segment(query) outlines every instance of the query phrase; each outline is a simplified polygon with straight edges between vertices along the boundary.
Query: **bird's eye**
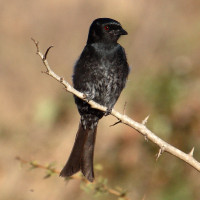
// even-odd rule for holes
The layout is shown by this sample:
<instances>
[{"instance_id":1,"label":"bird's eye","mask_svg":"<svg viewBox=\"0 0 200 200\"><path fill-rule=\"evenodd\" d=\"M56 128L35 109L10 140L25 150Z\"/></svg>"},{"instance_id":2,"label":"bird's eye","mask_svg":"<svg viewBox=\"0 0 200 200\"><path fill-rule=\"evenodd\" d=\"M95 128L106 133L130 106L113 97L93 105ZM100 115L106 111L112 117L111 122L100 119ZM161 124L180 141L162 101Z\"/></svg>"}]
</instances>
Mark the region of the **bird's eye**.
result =
<instances>
[{"instance_id":1,"label":"bird's eye","mask_svg":"<svg viewBox=\"0 0 200 200\"><path fill-rule=\"evenodd\" d=\"M104 28L107 32L109 30L109 26L106 25Z\"/></svg>"}]
</instances>

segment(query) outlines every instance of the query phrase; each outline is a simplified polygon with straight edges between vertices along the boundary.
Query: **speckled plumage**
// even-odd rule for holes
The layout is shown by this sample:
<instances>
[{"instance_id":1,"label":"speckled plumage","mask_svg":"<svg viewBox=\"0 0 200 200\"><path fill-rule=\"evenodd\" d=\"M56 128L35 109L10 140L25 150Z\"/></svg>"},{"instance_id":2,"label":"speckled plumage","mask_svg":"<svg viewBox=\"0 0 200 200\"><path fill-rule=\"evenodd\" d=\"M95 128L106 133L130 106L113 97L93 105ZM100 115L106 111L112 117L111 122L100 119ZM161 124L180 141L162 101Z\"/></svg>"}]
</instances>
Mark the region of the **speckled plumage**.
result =
<instances>
[{"instance_id":1,"label":"speckled plumage","mask_svg":"<svg viewBox=\"0 0 200 200\"><path fill-rule=\"evenodd\" d=\"M121 35L125 35L128 33L121 27L120 23L112 19L106 18L99 18L94 21L91 26L90 29L87 43L74 68L73 81L75 89L85 94L89 100L91 99L100 104L107 107L109 114L119 97L122 90L125 86L129 71L129 67L127 61L124 49L117 41ZM93 160L94 146L98 121L104 116L104 112L94 109L86 102L74 96L81 118L79 128L73 149L69 159L62 171L60 176L70 176L80 170L86 177L89 181L93 181L94 177L93 166Z\"/></svg>"}]
</instances>

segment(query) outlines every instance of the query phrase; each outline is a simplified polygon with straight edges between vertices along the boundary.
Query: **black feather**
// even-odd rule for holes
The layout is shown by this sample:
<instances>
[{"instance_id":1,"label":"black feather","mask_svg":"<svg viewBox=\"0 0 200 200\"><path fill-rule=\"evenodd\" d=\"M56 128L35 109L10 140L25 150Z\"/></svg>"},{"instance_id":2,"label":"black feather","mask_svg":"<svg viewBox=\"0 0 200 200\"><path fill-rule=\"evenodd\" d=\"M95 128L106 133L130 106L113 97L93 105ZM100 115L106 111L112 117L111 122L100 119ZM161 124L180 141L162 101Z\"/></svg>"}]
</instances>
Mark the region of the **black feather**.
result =
<instances>
[{"instance_id":1,"label":"black feather","mask_svg":"<svg viewBox=\"0 0 200 200\"><path fill-rule=\"evenodd\" d=\"M108 111L111 111L119 97L121 92L125 86L129 71L129 67L127 61L125 52L123 48L117 41L121 35L125 35L128 33L121 27L120 23L115 20L107 18L98 18L91 25L89 32L87 43L74 68L73 80L74 88L85 94L90 99L108 108ZM70 176L80 170L89 181L93 181L94 177L93 166L93 162L94 146L95 142L97 125L99 120L103 117L105 113L99 110L91 108L89 104L78 97L74 96L79 112L81 116L81 121L73 149L68 161L60 174L62 176Z\"/></svg>"}]
</instances>

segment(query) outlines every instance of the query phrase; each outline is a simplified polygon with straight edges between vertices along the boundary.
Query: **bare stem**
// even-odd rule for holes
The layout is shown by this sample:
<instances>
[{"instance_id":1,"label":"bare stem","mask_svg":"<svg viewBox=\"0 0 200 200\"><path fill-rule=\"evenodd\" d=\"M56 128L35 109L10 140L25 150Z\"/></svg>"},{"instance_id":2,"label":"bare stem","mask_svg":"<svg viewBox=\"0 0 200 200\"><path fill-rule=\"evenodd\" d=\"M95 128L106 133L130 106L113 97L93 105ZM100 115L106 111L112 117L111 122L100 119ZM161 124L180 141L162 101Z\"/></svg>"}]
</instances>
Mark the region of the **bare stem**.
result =
<instances>
[{"instance_id":1,"label":"bare stem","mask_svg":"<svg viewBox=\"0 0 200 200\"><path fill-rule=\"evenodd\" d=\"M74 175L69 178L65 179L67 180L72 179L76 179L85 182L87 184L92 184L95 186L92 188L96 189L97 187L105 192L106 192L113 195L117 197L121 197L121 199L126 200L130 200L130 198L128 198L126 193L121 192L115 189L110 188L106 185L103 183L100 184L100 187L98 181L95 181L92 183L86 180L83 175L78 174L76 175ZM16 157L16 158L20 163L25 164L29 164L31 168L38 169L36 168L43 169L49 171L53 174L60 174L60 171L56 170L56 169L51 167L51 165L48 165L46 166L34 161L29 161L25 160L20 157Z\"/></svg>"}]
</instances>

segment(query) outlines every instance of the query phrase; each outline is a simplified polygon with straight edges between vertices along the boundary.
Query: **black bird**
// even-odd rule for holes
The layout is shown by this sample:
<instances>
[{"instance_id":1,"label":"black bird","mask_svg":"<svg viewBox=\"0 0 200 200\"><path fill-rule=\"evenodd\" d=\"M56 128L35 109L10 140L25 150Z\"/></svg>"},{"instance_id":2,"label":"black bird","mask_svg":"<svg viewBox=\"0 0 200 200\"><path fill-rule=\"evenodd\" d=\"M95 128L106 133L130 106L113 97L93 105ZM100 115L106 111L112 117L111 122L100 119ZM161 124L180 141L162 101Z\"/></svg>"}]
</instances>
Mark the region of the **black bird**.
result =
<instances>
[{"instance_id":1,"label":"black bird","mask_svg":"<svg viewBox=\"0 0 200 200\"><path fill-rule=\"evenodd\" d=\"M108 108L106 113L96 109L91 108L89 104L75 96L74 97L81 117L79 127L71 154L66 164L62 170L59 176L67 177L72 175L80 170L87 179L92 182L94 180L93 161L94 148L97 128L98 121L105 115L109 114L119 97L121 92L125 86L129 71L129 67L124 49L117 41L121 35L127 35L127 32L122 27L118 21L108 18L99 18L94 20L90 27L87 43L74 68L73 83L75 89L85 94L88 101L92 100Z\"/></svg>"}]
</instances>

